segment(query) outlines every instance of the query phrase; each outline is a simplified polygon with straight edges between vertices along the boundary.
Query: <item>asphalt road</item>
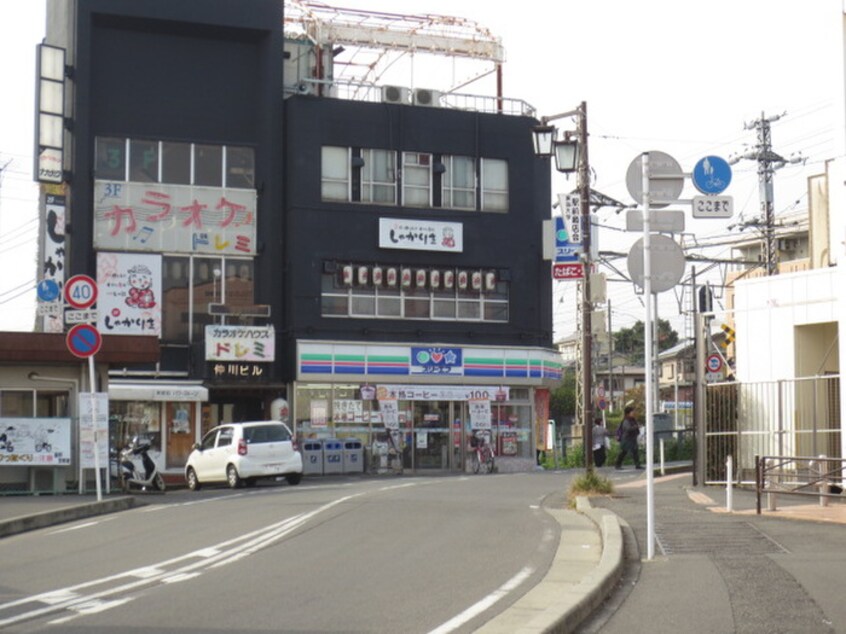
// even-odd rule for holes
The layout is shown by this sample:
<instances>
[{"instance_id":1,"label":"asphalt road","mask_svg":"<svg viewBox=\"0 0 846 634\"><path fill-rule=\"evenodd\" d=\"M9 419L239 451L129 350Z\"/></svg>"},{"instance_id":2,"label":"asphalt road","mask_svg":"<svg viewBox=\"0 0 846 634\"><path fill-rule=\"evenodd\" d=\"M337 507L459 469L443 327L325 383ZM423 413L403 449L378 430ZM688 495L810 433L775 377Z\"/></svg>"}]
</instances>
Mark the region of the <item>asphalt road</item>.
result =
<instances>
[{"instance_id":1,"label":"asphalt road","mask_svg":"<svg viewBox=\"0 0 846 634\"><path fill-rule=\"evenodd\" d=\"M13 536L0 541L0 628L16 632L269 632L430 632L450 621L449 631L471 632L518 599L542 578L551 563L561 533L556 523L543 509L544 504L562 508L569 476L557 472L505 475L361 480L333 483L305 481L297 487L275 484L240 490L205 489L198 493L172 492L146 507Z\"/></svg>"}]
</instances>

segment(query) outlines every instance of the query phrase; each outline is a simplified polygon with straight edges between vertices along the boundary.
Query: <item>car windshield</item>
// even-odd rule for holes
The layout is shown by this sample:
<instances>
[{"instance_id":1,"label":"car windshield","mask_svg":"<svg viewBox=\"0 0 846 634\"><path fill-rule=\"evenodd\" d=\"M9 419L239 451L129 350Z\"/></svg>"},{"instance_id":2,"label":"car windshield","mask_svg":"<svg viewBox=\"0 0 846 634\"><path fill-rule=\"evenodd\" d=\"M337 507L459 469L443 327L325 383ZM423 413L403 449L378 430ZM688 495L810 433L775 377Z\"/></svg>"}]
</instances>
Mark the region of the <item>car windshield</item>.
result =
<instances>
[{"instance_id":1,"label":"car windshield","mask_svg":"<svg viewBox=\"0 0 846 634\"><path fill-rule=\"evenodd\" d=\"M291 436L287 429L282 425L264 425L262 426L246 427L244 430L244 438L248 444L275 442L287 441L290 440Z\"/></svg>"}]
</instances>

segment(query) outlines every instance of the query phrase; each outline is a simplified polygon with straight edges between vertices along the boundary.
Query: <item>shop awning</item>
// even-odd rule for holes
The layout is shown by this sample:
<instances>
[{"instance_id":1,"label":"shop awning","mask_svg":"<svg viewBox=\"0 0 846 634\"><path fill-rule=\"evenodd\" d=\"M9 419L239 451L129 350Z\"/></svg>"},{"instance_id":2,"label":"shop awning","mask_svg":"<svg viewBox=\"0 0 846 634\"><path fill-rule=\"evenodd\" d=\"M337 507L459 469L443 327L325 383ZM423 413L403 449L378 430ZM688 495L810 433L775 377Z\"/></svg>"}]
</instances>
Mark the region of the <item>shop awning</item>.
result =
<instances>
[{"instance_id":1,"label":"shop awning","mask_svg":"<svg viewBox=\"0 0 846 634\"><path fill-rule=\"evenodd\" d=\"M148 382L118 383L110 382L108 393L110 400L123 401L129 400L138 401L208 401L209 396L208 389L201 385L190 383L168 382Z\"/></svg>"}]
</instances>

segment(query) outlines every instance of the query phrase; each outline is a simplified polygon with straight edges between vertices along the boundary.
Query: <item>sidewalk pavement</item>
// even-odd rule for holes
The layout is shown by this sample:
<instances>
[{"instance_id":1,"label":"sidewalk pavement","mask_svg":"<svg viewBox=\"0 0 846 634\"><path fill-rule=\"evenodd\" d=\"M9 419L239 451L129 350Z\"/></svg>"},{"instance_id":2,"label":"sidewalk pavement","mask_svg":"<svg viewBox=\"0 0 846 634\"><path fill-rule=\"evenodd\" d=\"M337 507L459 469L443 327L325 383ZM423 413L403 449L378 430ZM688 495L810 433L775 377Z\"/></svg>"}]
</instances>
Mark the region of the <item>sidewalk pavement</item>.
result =
<instances>
[{"instance_id":1,"label":"sidewalk pavement","mask_svg":"<svg viewBox=\"0 0 846 634\"><path fill-rule=\"evenodd\" d=\"M618 472L607 468L598 470L616 485L613 496L578 499L577 510L550 511L563 528L557 554L546 577L513 605L476 631L486 634L532 634L544 632L622 634L648 630L652 634L754 632L785 633L846 632L846 602L842 601L842 587L846 574L846 503L832 499L827 507L820 506L817 498L781 495L774 511L764 510L757 516L755 491L733 488L731 513L727 510L726 488L693 486L690 471L653 479L656 546L653 559L647 559L647 479L644 472L627 469Z\"/></svg>"},{"instance_id":2,"label":"sidewalk pavement","mask_svg":"<svg viewBox=\"0 0 846 634\"><path fill-rule=\"evenodd\" d=\"M544 579L499 615L476 631L487 634L563 632L626 634L647 629L653 634L685 632L846 632L846 604L841 595L846 572L846 503L833 499L827 507L820 506L816 498L782 495L775 511L764 510L757 516L755 491L733 489L731 513L726 508L726 488L692 486L690 472L654 478L655 549L653 559L647 559L647 481L644 471L603 469L598 470L615 484L614 494L605 497L579 498L576 510L565 509L562 497L548 510L559 523L562 531L557 553ZM0 537L142 505L144 501L134 496L110 494L97 501L95 495L8 496L0 498Z\"/></svg>"}]
</instances>

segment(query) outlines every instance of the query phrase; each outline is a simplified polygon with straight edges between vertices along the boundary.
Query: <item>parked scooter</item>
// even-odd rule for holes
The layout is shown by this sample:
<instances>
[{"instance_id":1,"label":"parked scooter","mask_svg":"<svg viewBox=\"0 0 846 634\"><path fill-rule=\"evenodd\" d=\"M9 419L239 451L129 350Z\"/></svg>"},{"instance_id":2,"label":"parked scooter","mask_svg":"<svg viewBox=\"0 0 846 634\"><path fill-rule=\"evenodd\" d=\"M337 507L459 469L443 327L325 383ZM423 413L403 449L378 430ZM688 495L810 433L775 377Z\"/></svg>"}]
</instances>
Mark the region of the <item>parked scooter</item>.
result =
<instances>
[{"instance_id":1,"label":"parked scooter","mask_svg":"<svg viewBox=\"0 0 846 634\"><path fill-rule=\"evenodd\" d=\"M129 492L131 488L138 488L142 491L152 490L165 491L165 483L154 462L148 454L151 444L149 438L135 436L127 447L120 452L120 470L122 487L125 492ZM136 461L140 457L143 473Z\"/></svg>"}]
</instances>

